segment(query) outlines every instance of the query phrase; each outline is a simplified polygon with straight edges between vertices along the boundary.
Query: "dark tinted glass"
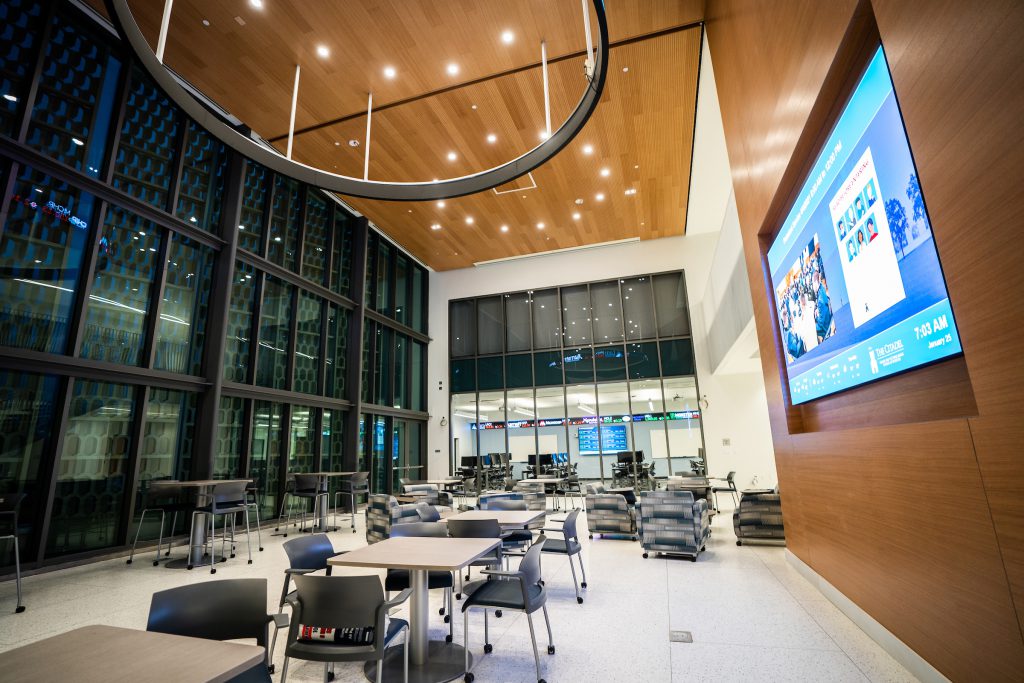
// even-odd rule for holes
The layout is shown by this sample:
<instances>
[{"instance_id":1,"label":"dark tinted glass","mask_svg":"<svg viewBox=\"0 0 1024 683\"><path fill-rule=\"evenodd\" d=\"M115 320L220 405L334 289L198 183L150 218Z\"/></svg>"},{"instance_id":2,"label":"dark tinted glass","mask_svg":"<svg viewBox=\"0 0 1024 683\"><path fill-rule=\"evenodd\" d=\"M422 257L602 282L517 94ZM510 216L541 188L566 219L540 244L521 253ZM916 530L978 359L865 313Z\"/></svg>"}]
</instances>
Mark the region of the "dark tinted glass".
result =
<instances>
[{"instance_id":1,"label":"dark tinted glass","mask_svg":"<svg viewBox=\"0 0 1024 683\"><path fill-rule=\"evenodd\" d=\"M254 401L252 419L252 441L250 451L249 475L253 478L263 496L263 505L261 509L261 517L274 517L278 512L277 498L281 447L283 442L282 425L283 404L266 401Z\"/></svg>"},{"instance_id":2,"label":"dark tinted glass","mask_svg":"<svg viewBox=\"0 0 1024 683\"><path fill-rule=\"evenodd\" d=\"M285 390L287 381L287 353L292 311L292 292L294 287L273 276L268 275L265 279L259 329L259 345L257 354L256 385Z\"/></svg>"},{"instance_id":3,"label":"dark tinted glass","mask_svg":"<svg viewBox=\"0 0 1024 683\"><path fill-rule=\"evenodd\" d=\"M531 353L505 356L505 365L506 383L508 388L521 388L533 386L533 378L532 374L533 368Z\"/></svg>"},{"instance_id":4,"label":"dark tinted glass","mask_svg":"<svg viewBox=\"0 0 1024 683\"><path fill-rule=\"evenodd\" d=\"M145 335L145 326L150 300L150 290L154 285L161 239L161 230L154 224L117 207L109 206L99 245L93 281L86 309L84 334L81 355L86 358L129 365L147 365L149 360L142 357Z\"/></svg>"},{"instance_id":5,"label":"dark tinted glass","mask_svg":"<svg viewBox=\"0 0 1024 683\"><path fill-rule=\"evenodd\" d=\"M214 461L213 478L228 478L238 476L240 472L240 462L245 405L245 399L234 397L222 396L220 405L218 421L219 426L217 454Z\"/></svg>"},{"instance_id":6,"label":"dark tinted glass","mask_svg":"<svg viewBox=\"0 0 1024 683\"><path fill-rule=\"evenodd\" d=\"M560 347L562 343L560 317L559 312L560 304L557 290L553 289L535 292L532 296L534 348L539 349Z\"/></svg>"},{"instance_id":7,"label":"dark tinted glass","mask_svg":"<svg viewBox=\"0 0 1024 683\"><path fill-rule=\"evenodd\" d=\"M410 264L408 258L402 254L398 253L395 261L396 265L395 270L395 309L394 316L397 321L406 325L411 325L411 312L409 306L409 299L408 292L410 276Z\"/></svg>"},{"instance_id":8,"label":"dark tinted glass","mask_svg":"<svg viewBox=\"0 0 1024 683\"><path fill-rule=\"evenodd\" d=\"M620 281L622 294L625 324L625 334L627 340L654 338L656 333L653 302L649 277L640 277Z\"/></svg>"},{"instance_id":9,"label":"dark tinted glass","mask_svg":"<svg viewBox=\"0 0 1024 683\"><path fill-rule=\"evenodd\" d=\"M374 305L375 310L389 317L393 317L391 297L392 268L391 257L393 249L390 243L382 238L378 238L375 252L370 252L376 260L375 274Z\"/></svg>"},{"instance_id":10,"label":"dark tinted glass","mask_svg":"<svg viewBox=\"0 0 1024 683\"><path fill-rule=\"evenodd\" d=\"M255 295L255 269L250 265L236 261L232 285L232 289L226 334L223 367L223 376L226 380L243 383L247 381L252 348L253 310Z\"/></svg>"},{"instance_id":11,"label":"dark tinted glass","mask_svg":"<svg viewBox=\"0 0 1024 683\"><path fill-rule=\"evenodd\" d=\"M327 350L325 361L326 366L325 385L325 394L330 397L339 398L345 398L347 351L347 343L349 319L349 311L335 305L330 305L329 310Z\"/></svg>"},{"instance_id":12,"label":"dark tinted glass","mask_svg":"<svg viewBox=\"0 0 1024 683\"><path fill-rule=\"evenodd\" d=\"M211 233L218 234L227 172L227 159L226 146L189 119L188 124L182 173L175 213L179 218Z\"/></svg>"},{"instance_id":13,"label":"dark tinted glass","mask_svg":"<svg viewBox=\"0 0 1024 683\"><path fill-rule=\"evenodd\" d=\"M532 340L530 294L526 292L517 293L505 295L506 339L507 351L511 352L518 351L530 351Z\"/></svg>"},{"instance_id":14,"label":"dark tinted glass","mask_svg":"<svg viewBox=\"0 0 1024 683\"><path fill-rule=\"evenodd\" d=\"M375 389L374 402L383 405L389 405L392 399L391 366L391 361L393 349L393 338L394 334L390 328L378 326L376 330L376 342L374 368L374 385Z\"/></svg>"},{"instance_id":15,"label":"dark tinted glass","mask_svg":"<svg viewBox=\"0 0 1024 683\"><path fill-rule=\"evenodd\" d=\"M596 377L597 382L605 381L622 380L626 379L626 372L625 353L622 345L598 347L594 348L594 358Z\"/></svg>"},{"instance_id":16,"label":"dark tinted glass","mask_svg":"<svg viewBox=\"0 0 1024 683\"><path fill-rule=\"evenodd\" d=\"M0 101L0 133L15 137L16 120L28 91L31 80L34 54L39 41L42 28L44 3L33 0L4 0L0 5L0 43L6 47L0 53Z\"/></svg>"},{"instance_id":17,"label":"dark tinted glass","mask_svg":"<svg viewBox=\"0 0 1024 683\"><path fill-rule=\"evenodd\" d=\"M569 346L589 343L592 341L591 314L588 290L586 285L564 288L561 291L562 315L562 322L564 334L564 345Z\"/></svg>"},{"instance_id":18,"label":"dark tinted glass","mask_svg":"<svg viewBox=\"0 0 1024 683\"><path fill-rule=\"evenodd\" d=\"M683 272L665 274L655 275L653 279L653 285L659 336L678 336L690 334Z\"/></svg>"},{"instance_id":19,"label":"dark tinted glass","mask_svg":"<svg viewBox=\"0 0 1024 683\"><path fill-rule=\"evenodd\" d=\"M51 35L45 46L44 60L27 140L28 144L60 162L93 177L101 177L111 125L114 119L121 62L112 55L116 43L81 21L66 22L65 12L57 12L54 16Z\"/></svg>"},{"instance_id":20,"label":"dark tinted glass","mask_svg":"<svg viewBox=\"0 0 1024 683\"><path fill-rule=\"evenodd\" d=\"M477 362L477 376L478 388L483 391L488 390L495 390L504 388L503 367L503 358L500 356L492 356L494 357L479 358Z\"/></svg>"},{"instance_id":21,"label":"dark tinted glass","mask_svg":"<svg viewBox=\"0 0 1024 683\"><path fill-rule=\"evenodd\" d=\"M395 374L393 406L397 408L408 408L408 397L407 393L409 340L405 335L394 333L394 370Z\"/></svg>"},{"instance_id":22,"label":"dark tinted glass","mask_svg":"<svg viewBox=\"0 0 1024 683\"><path fill-rule=\"evenodd\" d=\"M131 451L131 427L134 410L135 389L126 385L78 380L74 383L62 451L59 458L47 548L47 556L53 556L113 546L119 538L121 510L125 502L128 455Z\"/></svg>"},{"instance_id":23,"label":"dark tinted glass","mask_svg":"<svg viewBox=\"0 0 1024 683\"><path fill-rule=\"evenodd\" d=\"M332 250L332 264L331 287L332 291L345 296L351 297L351 274L353 239L353 223L356 219L343 208L335 208L333 245Z\"/></svg>"},{"instance_id":24,"label":"dark tinted glass","mask_svg":"<svg viewBox=\"0 0 1024 683\"><path fill-rule=\"evenodd\" d=\"M213 250L173 233L168 257L166 281L157 324L154 368L195 375L200 374L205 333L213 258Z\"/></svg>"},{"instance_id":25,"label":"dark tinted glass","mask_svg":"<svg viewBox=\"0 0 1024 683\"><path fill-rule=\"evenodd\" d=\"M477 346L477 354L484 354L501 353L503 349L503 342L504 332L501 297L490 297L477 300L478 339Z\"/></svg>"},{"instance_id":26,"label":"dark tinted glass","mask_svg":"<svg viewBox=\"0 0 1024 683\"><path fill-rule=\"evenodd\" d=\"M533 354L534 360L534 377L536 386L560 385L564 383L562 371L562 356L560 351L553 351L551 352L539 352Z\"/></svg>"},{"instance_id":27,"label":"dark tinted glass","mask_svg":"<svg viewBox=\"0 0 1024 683\"><path fill-rule=\"evenodd\" d=\"M589 285L593 310L593 326L595 343L623 341L622 308L618 280Z\"/></svg>"},{"instance_id":28,"label":"dark tinted glass","mask_svg":"<svg viewBox=\"0 0 1024 683\"><path fill-rule=\"evenodd\" d=\"M299 223L302 209L302 188L299 182L276 174L274 184L274 191L270 222L270 236L267 255L269 260L290 270L295 270Z\"/></svg>"},{"instance_id":29,"label":"dark tinted glass","mask_svg":"<svg viewBox=\"0 0 1024 683\"><path fill-rule=\"evenodd\" d=\"M426 410L426 381L427 359L427 345L413 340L412 345L411 368L411 410Z\"/></svg>"},{"instance_id":30,"label":"dark tinted glass","mask_svg":"<svg viewBox=\"0 0 1024 683\"><path fill-rule=\"evenodd\" d=\"M683 339L660 342L662 369L664 376L695 375L692 341L689 339Z\"/></svg>"},{"instance_id":31,"label":"dark tinted glass","mask_svg":"<svg viewBox=\"0 0 1024 683\"><path fill-rule=\"evenodd\" d=\"M626 345L628 374L630 379L651 378L660 376L657 343L650 342L632 343Z\"/></svg>"},{"instance_id":32,"label":"dark tinted glass","mask_svg":"<svg viewBox=\"0 0 1024 683\"><path fill-rule=\"evenodd\" d=\"M13 196L7 206L9 211L0 242L0 344L54 353L65 353L69 338L69 321L92 223L95 201L91 195L80 193L66 184L26 168L15 183Z\"/></svg>"},{"instance_id":33,"label":"dark tinted glass","mask_svg":"<svg viewBox=\"0 0 1024 683\"><path fill-rule=\"evenodd\" d=\"M589 346L570 349L565 349L563 353L563 365L565 373L565 384L590 383L594 381L594 359L592 350Z\"/></svg>"},{"instance_id":34,"label":"dark tinted glass","mask_svg":"<svg viewBox=\"0 0 1024 683\"><path fill-rule=\"evenodd\" d=\"M319 190L309 189L307 193L305 228L303 240L303 253L301 275L309 280L318 284L325 285L326 268L328 252L328 232L330 228L330 206Z\"/></svg>"},{"instance_id":35,"label":"dark tinted glass","mask_svg":"<svg viewBox=\"0 0 1024 683\"><path fill-rule=\"evenodd\" d=\"M411 324L414 329L421 332L426 332L427 328L427 286L428 276L426 270L418 266L413 266L412 291L412 297L410 303L412 310Z\"/></svg>"},{"instance_id":36,"label":"dark tinted glass","mask_svg":"<svg viewBox=\"0 0 1024 683\"><path fill-rule=\"evenodd\" d=\"M238 246L255 254L263 255L263 228L268 186L269 174L265 167L247 160L246 165L241 207L240 222L238 226Z\"/></svg>"},{"instance_id":37,"label":"dark tinted glass","mask_svg":"<svg viewBox=\"0 0 1024 683\"><path fill-rule=\"evenodd\" d=\"M161 209L167 209L170 180L176 171L174 161L177 157L179 119L177 109L166 95L153 84L140 68L131 68L131 83L116 155L113 185L130 195Z\"/></svg>"},{"instance_id":38,"label":"dark tinted glass","mask_svg":"<svg viewBox=\"0 0 1024 683\"><path fill-rule=\"evenodd\" d=\"M451 377L451 393L473 392L476 387L475 368L475 361L471 359L467 360L455 360L450 363Z\"/></svg>"},{"instance_id":39,"label":"dark tinted glass","mask_svg":"<svg viewBox=\"0 0 1024 683\"><path fill-rule=\"evenodd\" d=\"M320 341L322 334L322 299L300 290L299 300L296 345L294 360L294 381L293 390L300 392L312 394L318 393L318 374L320 350Z\"/></svg>"},{"instance_id":40,"label":"dark tinted glass","mask_svg":"<svg viewBox=\"0 0 1024 683\"><path fill-rule=\"evenodd\" d=\"M475 312L475 302L471 300L466 301L457 301L450 303L449 310L451 356L456 357L476 355Z\"/></svg>"}]
</instances>

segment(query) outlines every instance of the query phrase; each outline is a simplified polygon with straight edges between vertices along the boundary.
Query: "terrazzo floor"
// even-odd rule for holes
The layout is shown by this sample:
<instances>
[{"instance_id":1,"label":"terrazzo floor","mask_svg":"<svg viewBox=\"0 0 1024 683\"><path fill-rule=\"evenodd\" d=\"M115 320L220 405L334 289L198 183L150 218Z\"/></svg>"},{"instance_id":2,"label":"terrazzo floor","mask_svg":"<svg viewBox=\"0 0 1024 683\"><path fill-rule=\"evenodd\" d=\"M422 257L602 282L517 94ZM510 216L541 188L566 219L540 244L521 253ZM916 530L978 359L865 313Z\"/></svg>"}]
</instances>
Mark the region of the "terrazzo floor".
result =
<instances>
[{"instance_id":1,"label":"terrazzo floor","mask_svg":"<svg viewBox=\"0 0 1024 683\"><path fill-rule=\"evenodd\" d=\"M545 555L543 566L557 654L546 655L542 616L536 614L543 675L548 682L666 681L914 681L914 677L876 644L787 563L781 546L736 546L728 509L714 519L712 536L699 561L659 558L643 559L639 543L609 538L588 541L581 529L588 583L584 605L576 604L567 560ZM14 582L0 583L0 651L87 624L107 624L144 630L152 592L188 583L242 577L267 577L270 609L277 605L286 561L281 538L264 530L264 552L256 554L253 566L245 565L243 542L236 560L220 565L217 574L152 567L149 553L129 567L122 558L25 578L26 613L14 615ZM483 655L482 616L475 611L471 617L470 640L477 683L537 680L525 616L511 612L490 621L493 654ZM288 681L322 681L323 666L292 660ZM361 519L354 535L346 529L329 534L337 550L350 549L366 543ZM441 606L442 591L431 591L431 637L441 639L448 631L435 609ZM364 682L360 665L338 664L336 681ZM693 643L669 642L669 630L691 631ZM280 641L275 652L276 671L281 672L284 648ZM455 642L463 642L461 612L455 623Z\"/></svg>"}]
</instances>

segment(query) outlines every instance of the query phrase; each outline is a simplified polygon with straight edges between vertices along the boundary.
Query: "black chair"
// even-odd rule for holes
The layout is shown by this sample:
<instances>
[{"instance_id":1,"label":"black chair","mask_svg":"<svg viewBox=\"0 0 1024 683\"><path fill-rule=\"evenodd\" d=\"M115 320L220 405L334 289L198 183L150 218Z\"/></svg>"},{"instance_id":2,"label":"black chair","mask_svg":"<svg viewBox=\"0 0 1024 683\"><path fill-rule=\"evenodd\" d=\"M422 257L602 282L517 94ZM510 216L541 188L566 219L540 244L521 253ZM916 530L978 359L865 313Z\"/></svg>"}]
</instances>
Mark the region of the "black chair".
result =
<instances>
[{"instance_id":1,"label":"black chair","mask_svg":"<svg viewBox=\"0 0 1024 683\"><path fill-rule=\"evenodd\" d=\"M143 496L143 508L127 564L132 564L139 536L147 513L160 513L160 527L155 559L152 564L157 567L160 561L165 518L168 512L172 513L172 520L165 557L170 556L171 542L179 512L187 512L191 507L185 499L185 489L179 482L171 481L151 480Z\"/></svg>"},{"instance_id":2,"label":"black chair","mask_svg":"<svg viewBox=\"0 0 1024 683\"><path fill-rule=\"evenodd\" d=\"M448 519L447 524L449 535L454 538L502 538L502 533L497 519L468 520ZM493 554L486 555L474 561L466 567L465 581L470 581L470 571L473 566L484 567L501 567L503 558L501 547L497 547ZM455 597L461 601L464 586L462 582L462 577L460 572L460 587Z\"/></svg>"},{"instance_id":3,"label":"black chair","mask_svg":"<svg viewBox=\"0 0 1024 683\"><path fill-rule=\"evenodd\" d=\"M489 641L487 609L507 609L524 612L527 616L534 651L538 683L546 683L541 676L540 661L532 617L532 613L539 609L543 610L549 638L548 654L554 654L555 650L546 603L547 596L541 576L540 558L546 539L542 534L529 549L515 572L486 569L482 572L488 576L488 580L481 583L463 605L466 663L465 682L470 683L476 678L470 671L469 652L469 609L476 608L484 610L484 654L492 652L493 648Z\"/></svg>"},{"instance_id":4,"label":"black chair","mask_svg":"<svg viewBox=\"0 0 1024 683\"><path fill-rule=\"evenodd\" d=\"M582 549L577 532L576 523L579 510L572 510L565 519L561 528L546 528L542 531L562 534L562 538L548 538L543 549L544 553L562 554L568 557L575 587L577 603L582 604L584 600L580 593L580 585L585 589L587 585L586 576L581 553ZM583 578L582 584L578 583L573 563L573 556L578 556Z\"/></svg>"},{"instance_id":5,"label":"black chair","mask_svg":"<svg viewBox=\"0 0 1024 683\"><path fill-rule=\"evenodd\" d=\"M311 534L284 543L283 547L289 560L289 568L285 569L285 577L279 607L279 612L283 610L289 595L292 577L325 570L327 575L331 574L332 568L327 561L348 551L336 552L326 534Z\"/></svg>"},{"instance_id":6,"label":"black chair","mask_svg":"<svg viewBox=\"0 0 1024 683\"><path fill-rule=\"evenodd\" d=\"M444 616L444 622L449 624L449 633L446 637L447 642L453 642L453 622L451 615L453 608L452 596L454 589L454 578L452 572L440 570L430 570L427 578L428 590L439 589L444 589L445 607L439 608L439 615ZM392 528L391 537L448 537L448 530L446 524L437 522L415 522L397 525ZM404 569L388 569L384 585L386 594L389 599L392 592L400 592L410 588L409 571Z\"/></svg>"},{"instance_id":7,"label":"black chair","mask_svg":"<svg viewBox=\"0 0 1024 683\"><path fill-rule=\"evenodd\" d=\"M302 502L300 532L305 530L307 507L304 501L313 500L312 516L315 527L319 505L328 505L327 511L329 511L330 500L326 482L316 475L296 473L294 477L294 490L286 492L286 496L290 496L298 499Z\"/></svg>"},{"instance_id":8,"label":"black chair","mask_svg":"<svg viewBox=\"0 0 1024 683\"><path fill-rule=\"evenodd\" d=\"M377 661L376 682L383 683L383 660L388 646L402 633L408 631L408 622L392 617L385 630L385 617L389 610L403 603L411 594L411 590L405 590L394 600L386 601L380 581L376 576L331 576L295 575L294 579L297 589L295 597L289 599L293 612L280 683L286 683L289 662L291 658L324 663L325 679L330 665L335 662L360 661ZM307 628L336 629L336 636L331 640L300 639L300 624ZM408 636L404 644L404 682L408 682Z\"/></svg>"},{"instance_id":9,"label":"black chair","mask_svg":"<svg viewBox=\"0 0 1024 683\"><path fill-rule=\"evenodd\" d=\"M249 506L246 500L246 482L227 482L214 485L211 494L211 501L209 505L198 507L193 511L192 526L194 527L196 515L207 515L210 521L208 541L210 545L210 574L216 574L216 564L215 533L217 516L224 517L223 527L221 557L225 556L225 545L227 538L229 516L231 524L231 558L235 558L235 515L240 512L244 515L246 527L246 537L248 556L248 564L252 564L251 545L249 530ZM194 565L188 564L187 569L191 570ZM190 531L190 539L195 537Z\"/></svg>"},{"instance_id":10,"label":"black chair","mask_svg":"<svg viewBox=\"0 0 1024 683\"><path fill-rule=\"evenodd\" d=\"M12 539L13 543L15 566L17 603L15 613L23 613L26 608L22 601L22 595L18 527L18 517L20 506L27 494L23 493L6 493L0 495L0 520L10 519L10 533L0 536L0 540Z\"/></svg>"},{"instance_id":11,"label":"black chair","mask_svg":"<svg viewBox=\"0 0 1024 683\"><path fill-rule=\"evenodd\" d=\"M351 525L352 533L356 533L355 524L355 520L357 509L357 495L369 495L368 472L359 472L344 478L339 483L339 489L335 494L335 518L337 517L338 501L338 496L348 496L350 499L351 513Z\"/></svg>"},{"instance_id":12,"label":"black chair","mask_svg":"<svg viewBox=\"0 0 1024 683\"><path fill-rule=\"evenodd\" d=\"M576 503L572 509L579 509L579 504L583 499L583 492L580 480L576 470L576 465L573 465L571 471L567 473L560 487L556 488L555 494L563 497L568 508L568 498L574 498Z\"/></svg>"},{"instance_id":13,"label":"black chair","mask_svg":"<svg viewBox=\"0 0 1024 683\"><path fill-rule=\"evenodd\" d=\"M716 481L722 481L726 482L726 486L711 487L711 491L713 495L715 504L715 509L719 510L717 495L720 492L727 492L732 496L734 503L734 507L738 507L739 503L739 493L734 480L736 472L731 470L725 478L718 477L710 478Z\"/></svg>"},{"instance_id":14,"label":"black chair","mask_svg":"<svg viewBox=\"0 0 1024 683\"><path fill-rule=\"evenodd\" d=\"M266 667L268 671L273 671L272 661L277 629L288 626L288 616L266 614L267 580L254 578L208 581L153 593L146 631L156 632L214 640L255 639L258 646L266 648ZM275 625L274 640L268 650L266 647L271 623Z\"/></svg>"},{"instance_id":15,"label":"black chair","mask_svg":"<svg viewBox=\"0 0 1024 683\"><path fill-rule=\"evenodd\" d=\"M246 505L255 512L256 524L255 524L258 542L258 551L263 553L264 549L262 545L261 532L260 528L261 526L259 509L260 507L260 494L259 487L255 480L251 480L246 487Z\"/></svg>"},{"instance_id":16,"label":"black chair","mask_svg":"<svg viewBox=\"0 0 1024 683\"><path fill-rule=\"evenodd\" d=\"M533 535L531 531L527 529L518 529L506 532L502 535L503 541L503 548L505 551L512 550L519 550L523 549L528 545L533 542ZM522 499L496 499L488 501L487 510L525 511L529 509L526 501Z\"/></svg>"}]
</instances>

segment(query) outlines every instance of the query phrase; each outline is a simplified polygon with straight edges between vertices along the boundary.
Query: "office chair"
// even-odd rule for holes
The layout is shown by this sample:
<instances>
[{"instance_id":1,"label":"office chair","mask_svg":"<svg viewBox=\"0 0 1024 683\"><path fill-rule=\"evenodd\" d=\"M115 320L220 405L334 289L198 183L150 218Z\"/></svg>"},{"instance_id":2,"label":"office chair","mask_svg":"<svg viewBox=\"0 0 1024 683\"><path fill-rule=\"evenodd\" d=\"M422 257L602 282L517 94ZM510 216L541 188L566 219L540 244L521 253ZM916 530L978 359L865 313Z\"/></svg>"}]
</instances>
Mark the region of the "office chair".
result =
<instances>
[{"instance_id":1,"label":"office chair","mask_svg":"<svg viewBox=\"0 0 1024 683\"><path fill-rule=\"evenodd\" d=\"M336 552L326 534L311 534L284 543L283 547L289 560L289 568L285 569L284 583L279 604L279 612L281 612L288 599L292 576L307 574L322 570L326 570L326 575L330 575L332 568L328 563L329 559L344 554L348 551Z\"/></svg>"},{"instance_id":2,"label":"office chair","mask_svg":"<svg viewBox=\"0 0 1024 683\"><path fill-rule=\"evenodd\" d=\"M497 539L503 537L499 524L496 519L462 520L452 518L447 523L449 535L454 538L493 538ZM470 580L470 571L472 567L501 567L503 559L501 545L493 553L482 556L466 567L465 581ZM460 572L460 587L456 594L456 599L461 600L464 586L462 576Z\"/></svg>"},{"instance_id":3,"label":"office chair","mask_svg":"<svg viewBox=\"0 0 1024 683\"><path fill-rule=\"evenodd\" d=\"M446 637L446 642L453 642L453 628L454 622L451 617L453 606L452 596L454 589L454 578L452 572L441 570L430 570L427 576L427 590L440 589L444 590L445 607L439 608L439 614L449 626L449 633ZM448 529L446 524L437 522L423 522L398 525L392 531L392 537L431 537L448 538ZM410 588L409 571L405 569L388 569L384 586L386 596L390 599L391 592L400 592Z\"/></svg>"},{"instance_id":4,"label":"office chair","mask_svg":"<svg viewBox=\"0 0 1024 683\"><path fill-rule=\"evenodd\" d=\"M0 519L9 518L11 526L11 533L0 536L0 540L10 539L13 541L16 581L16 606L15 613L22 613L27 609L22 601L22 590L20 564L18 527L18 515L21 504L27 494L23 493L0 494Z\"/></svg>"},{"instance_id":5,"label":"office chair","mask_svg":"<svg viewBox=\"0 0 1024 683\"><path fill-rule=\"evenodd\" d=\"M547 683L541 676L540 660L532 617L532 612L542 609L549 637L548 654L556 654L546 604L547 595L541 576L540 558L546 539L542 534L525 554L517 571L482 570L489 578L480 584L463 605L466 674L463 681L471 683L476 676L470 671L469 642L469 610L475 608L484 610L484 654L492 653L493 648L489 641L487 610L497 608L524 612L527 616L534 652L538 683Z\"/></svg>"},{"instance_id":6,"label":"office chair","mask_svg":"<svg viewBox=\"0 0 1024 683\"><path fill-rule=\"evenodd\" d=\"M354 520L357 512L357 502L356 495L369 494L368 472L359 472L350 476L344 477L339 484L339 489L335 493L335 525L337 525L338 496L347 496L350 498L351 510L351 527L352 533L356 532Z\"/></svg>"},{"instance_id":7,"label":"office chair","mask_svg":"<svg viewBox=\"0 0 1024 683\"><path fill-rule=\"evenodd\" d=\"M293 610L280 683L286 683L289 663L291 658L324 663L325 680L329 668L334 662L377 661L376 682L383 683L383 661L386 649L399 635L408 630L408 622L392 617L386 626L386 616L389 610L405 602L411 594L411 590L404 590L395 600L386 601L379 578L375 576L331 576L295 575L294 579L297 589L295 597L290 600ZM311 626L319 630L335 629L341 637L330 640L314 640ZM405 658L404 681L408 683L408 636L403 645ZM306 626L300 634L300 625Z\"/></svg>"},{"instance_id":8,"label":"office chair","mask_svg":"<svg viewBox=\"0 0 1024 683\"><path fill-rule=\"evenodd\" d=\"M726 482L726 486L712 487L711 491L714 497L715 509L719 509L717 493L722 492L726 492L730 494L734 502L734 508L739 505L739 493L734 480L736 473L735 471L730 471L725 478L718 477L710 478L713 480Z\"/></svg>"},{"instance_id":9,"label":"office chair","mask_svg":"<svg viewBox=\"0 0 1024 683\"><path fill-rule=\"evenodd\" d=\"M571 510L565 519L561 528L545 528L541 531L561 534L563 538L548 538L542 551L543 553L562 554L567 556L573 577L577 603L582 604L584 600L580 593L580 586L587 589L587 582L581 553L582 549L576 528L576 521L580 510ZM582 584L578 583L572 559L574 555L578 557L583 578Z\"/></svg>"}]
</instances>

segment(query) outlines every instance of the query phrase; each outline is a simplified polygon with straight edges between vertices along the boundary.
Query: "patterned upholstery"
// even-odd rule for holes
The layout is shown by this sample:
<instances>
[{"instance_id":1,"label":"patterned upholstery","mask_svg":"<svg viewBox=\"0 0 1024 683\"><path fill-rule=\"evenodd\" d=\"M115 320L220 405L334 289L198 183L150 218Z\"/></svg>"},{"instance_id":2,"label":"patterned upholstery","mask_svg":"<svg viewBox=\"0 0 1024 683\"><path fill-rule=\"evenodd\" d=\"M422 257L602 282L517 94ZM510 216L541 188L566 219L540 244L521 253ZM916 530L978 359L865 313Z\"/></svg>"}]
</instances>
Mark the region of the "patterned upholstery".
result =
<instances>
[{"instance_id":1,"label":"patterned upholstery","mask_svg":"<svg viewBox=\"0 0 1024 683\"><path fill-rule=\"evenodd\" d=\"M542 510L546 510L546 499L543 492L538 493L534 492L516 491L511 492L491 492L481 494L478 499L478 505L481 510L488 510L487 502L493 500L525 500L527 504L527 509L537 511Z\"/></svg>"},{"instance_id":2,"label":"patterned upholstery","mask_svg":"<svg viewBox=\"0 0 1024 683\"><path fill-rule=\"evenodd\" d=\"M392 526L405 523L420 522L420 517L418 511L420 507L430 507L425 503L399 504L393 496L386 494L370 494L366 511L366 537L369 545L389 538Z\"/></svg>"},{"instance_id":3,"label":"patterned upholstery","mask_svg":"<svg viewBox=\"0 0 1024 683\"><path fill-rule=\"evenodd\" d=\"M403 487L403 493L409 495L413 495L418 497L422 496L423 502L436 506L444 506L451 507L453 503L452 495L448 492L439 490L438 486L434 484L408 484Z\"/></svg>"},{"instance_id":4,"label":"patterned upholstery","mask_svg":"<svg viewBox=\"0 0 1024 683\"><path fill-rule=\"evenodd\" d=\"M738 545L744 539L766 539L784 541L785 537L781 506L781 498L778 491L743 491L739 505L733 514L733 523Z\"/></svg>"},{"instance_id":5,"label":"patterned upholstery","mask_svg":"<svg viewBox=\"0 0 1024 683\"><path fill-rule=\"evenodd\" d=\"M603 488L598 485L588 485L588 493L585 499L588 526L591 536L595 533L627 535L635 538L636 534L635 512L627 504L624 496L620 494L614 494L591 492L599 487L603 492Z\"/></svg>"},{"instance_id":6,"label":"patterned upholstery","mask_svg":"<svg viewBox=\"0 0 1024 683\"><path fill-rule=\"evenodd\" d=\"M695 560L710 534L710 519L706 500L695 499L691 491L652 491L641 493L637 506L639 513L639 530L645 555L650 551L689 556Z\"/></svg>"},{"instance_id":7,"label":"patterned upholstery","mask_svg":"<svg viewBox=\"0 0 1024 683\"><path fill-rule=\"evenodd\" d=\"M603 484L599 483L588 483L586 486L586 494L603 494L607 492Z\"/></svg>"}]
</instances>

